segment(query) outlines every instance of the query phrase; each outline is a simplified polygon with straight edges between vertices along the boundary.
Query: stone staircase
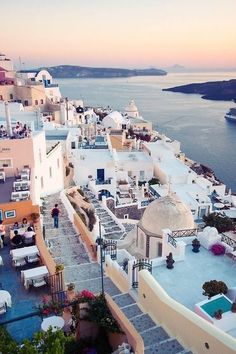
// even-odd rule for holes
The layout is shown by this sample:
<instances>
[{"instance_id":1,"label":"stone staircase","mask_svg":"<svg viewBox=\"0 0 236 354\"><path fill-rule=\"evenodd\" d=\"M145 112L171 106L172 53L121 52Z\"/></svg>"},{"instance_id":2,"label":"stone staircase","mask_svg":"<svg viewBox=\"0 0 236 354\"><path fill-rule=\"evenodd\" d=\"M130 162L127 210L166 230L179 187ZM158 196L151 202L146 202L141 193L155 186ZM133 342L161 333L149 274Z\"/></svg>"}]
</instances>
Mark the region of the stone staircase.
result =
<instances>
[{"instance_id":1,"label":"stone staircase","mask_svg":"<svg viewBox=\"0 0 236 354\"><path fill-rule=\"evenodd\" d=\"M123 239L126 234L117 223L107 211L99 202L95 197L93 193L87 188L84 188L83 191L85 195L93 205L95 209L96 214L98 217L103 227L105 232L104 235L105 238L114 240Z\"/></svg>"},{"instance_id":2,"label":"stone staircase","mask_svg":"<svg viewBox=\"0 0 236 354\"><path fill-rule=\"evenodd\" d=\"M57 263L61 263L65 266L64 271L66 284L73 282L75 285L75 291L81 291L86 289L94 293L101 293L101 269L99 264L95 262L91 262L86 249L79 235L74 228L68 217L64 206L59 199L59 195L57 194L47 198L46 203L44 219L44 223L46 234L45 239L49 246L53 258ZM170 338L163 328L155 323L148 314L142 312L135 300L129 293L121 293L109 277L104 276L104 291L110 295L129 321L131 322L144 341L145 350L144 354L191 354L191 352L185 350L175 338ZM53 229L53 220L51 217L51 210L54 206L56 202L61 212L59 219L59 229Z\"/></svg>"}]
</instances>

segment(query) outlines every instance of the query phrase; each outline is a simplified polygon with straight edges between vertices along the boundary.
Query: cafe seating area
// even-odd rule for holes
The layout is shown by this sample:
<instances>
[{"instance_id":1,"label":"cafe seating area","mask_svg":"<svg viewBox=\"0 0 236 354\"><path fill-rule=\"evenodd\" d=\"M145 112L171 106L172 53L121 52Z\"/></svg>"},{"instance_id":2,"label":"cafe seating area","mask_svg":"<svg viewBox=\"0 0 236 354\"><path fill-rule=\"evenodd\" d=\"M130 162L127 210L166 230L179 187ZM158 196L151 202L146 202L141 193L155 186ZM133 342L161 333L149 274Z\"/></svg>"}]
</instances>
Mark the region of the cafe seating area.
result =
<instances>
[{"instance_id":1,"label":"cafe seating area","mask_svg":"<svg viewBox=\"0 0 236 354\"><path fill-rule=\"evenodd\" d=\"M0 193L1 197L0 199L0 203L3 203L11 201L15 201L30 200L30 189L31 185L30 178L30 169L28 165L24 165L21 170L16 169L11 175L8 167L0 167L0 189L1 187Z\"/></svg>"},{"instance_id":2,"label":"cafe seating area","mask_svg":"<svg viewBox=\"0 0 236 354\"><path fill-rule=\"evenodd\" d=\"M19 248L12 245L11 240L14 236L13 224L7 231L6 235L5 246L0 249L0 255L2 262L0 266L0 323L18 317L23 316L35 311L35 306L37 306L41 303L43 296L50 296L50 287L48 282L49 276L49 272L47 268L43 263L40 256L40 252L35 242L35 237L33 245L26 245L24 244ZM10 323L7 325L7 329L16 340L19 341L24 340L26 331L28 338L41 328L41 318L36 316L29 319L22 320L22 326L21 331L17 322ZM27 227L21 227L17 229L22 236L27 229Z\"/></svg>"}]
</instances>

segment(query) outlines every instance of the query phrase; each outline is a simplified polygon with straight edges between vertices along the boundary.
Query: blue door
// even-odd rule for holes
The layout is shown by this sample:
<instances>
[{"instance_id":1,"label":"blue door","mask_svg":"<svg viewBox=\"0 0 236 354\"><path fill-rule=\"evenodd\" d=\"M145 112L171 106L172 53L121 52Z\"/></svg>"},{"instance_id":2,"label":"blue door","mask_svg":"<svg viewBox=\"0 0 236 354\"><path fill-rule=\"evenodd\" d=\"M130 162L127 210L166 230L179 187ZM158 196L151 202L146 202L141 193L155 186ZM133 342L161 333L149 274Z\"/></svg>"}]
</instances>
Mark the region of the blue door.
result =
<instances>
[{"instance_id":1,"label":"blue door","mask_svg":"<svg viewBox=\"0 0 236 354\"><path fill-rule=\"evenodd\" d=\"M97 180L102 181L104 181L104 169L97 169Z\"/></svg>"}]
</instances>

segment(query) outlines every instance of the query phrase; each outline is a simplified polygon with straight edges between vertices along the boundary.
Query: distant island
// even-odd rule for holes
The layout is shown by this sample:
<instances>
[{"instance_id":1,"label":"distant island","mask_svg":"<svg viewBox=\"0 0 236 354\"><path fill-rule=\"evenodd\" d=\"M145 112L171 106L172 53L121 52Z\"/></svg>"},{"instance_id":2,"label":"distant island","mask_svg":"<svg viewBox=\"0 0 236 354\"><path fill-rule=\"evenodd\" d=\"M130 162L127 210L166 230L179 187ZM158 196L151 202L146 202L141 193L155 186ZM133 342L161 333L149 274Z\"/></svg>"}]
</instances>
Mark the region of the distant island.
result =
<instances>
[{"instance_id":1,"label":"distant island","mask_svg":"<svg viewBox=\"0 0 236 354\"><path fill-rule=\"evenodd\" d=\"M113 78L122 77L145 76L156 76L165 75L168 73L164 70L152 68L144 69L132 69L110 68L102 68L86 67L70 65L61 65L59 66L45 67L39 69L44 69L48 70L51 75L55 78Z\"/></svg>"},{"instance_id":2,"label":"distant island","mask_svg":"<svg viewBox=\"0 0 236 354\"><path fill-rule=\"evenodd\" d=\"M201 83L195 83L164 89L162 90L165 91L178 92L182 93L191 94L201 94L203 99L213 100L217 100L232 101L236 102L236 79L231 79L233 80L225 81L221 81Z\"/></svg>"}]
</instances>

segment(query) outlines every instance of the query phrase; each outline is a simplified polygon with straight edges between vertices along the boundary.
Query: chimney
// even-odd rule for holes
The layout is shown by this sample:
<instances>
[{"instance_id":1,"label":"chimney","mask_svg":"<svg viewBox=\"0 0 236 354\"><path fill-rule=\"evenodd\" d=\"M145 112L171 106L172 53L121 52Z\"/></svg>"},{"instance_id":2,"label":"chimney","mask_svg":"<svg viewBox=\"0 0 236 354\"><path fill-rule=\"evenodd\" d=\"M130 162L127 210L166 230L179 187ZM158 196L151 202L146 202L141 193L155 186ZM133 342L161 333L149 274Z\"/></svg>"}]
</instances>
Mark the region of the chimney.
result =
<instances>
[{"instance_id":1,"label":"chimney","mask_svg":"<svg viewBox=\"0 0 236 354\"><path fill-rule=\"evenodd\" d=\"M12 136L12 129L11 120L9 108L9 105L7 101L3 102L5 103L5 108L6 122L7 132L9 136Z\"/></svg>"}]
</instances>

